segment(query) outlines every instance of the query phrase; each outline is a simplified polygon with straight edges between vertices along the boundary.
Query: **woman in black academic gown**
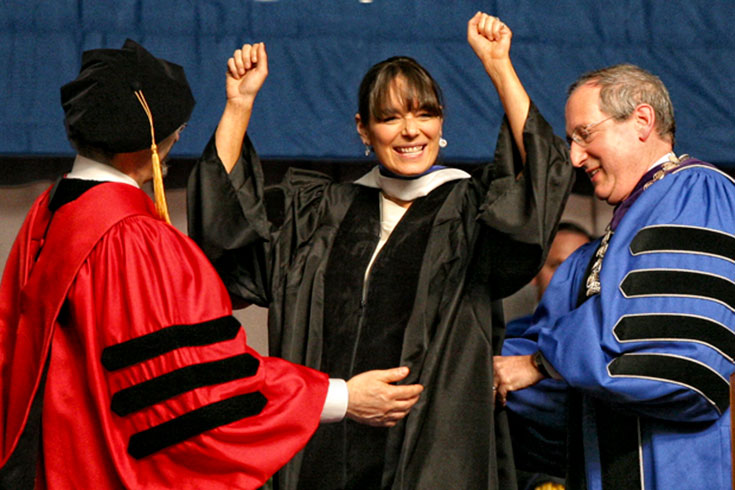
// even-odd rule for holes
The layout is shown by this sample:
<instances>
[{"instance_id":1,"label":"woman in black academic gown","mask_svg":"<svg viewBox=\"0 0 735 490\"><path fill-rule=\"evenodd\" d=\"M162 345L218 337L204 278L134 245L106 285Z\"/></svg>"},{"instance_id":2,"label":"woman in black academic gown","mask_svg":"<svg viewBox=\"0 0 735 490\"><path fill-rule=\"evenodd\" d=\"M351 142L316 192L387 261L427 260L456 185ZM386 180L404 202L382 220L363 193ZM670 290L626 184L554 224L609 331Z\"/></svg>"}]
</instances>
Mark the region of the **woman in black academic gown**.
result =
<instances>
[{"instance_id":1,"label":"woman in black academic gown","mask_svg":"<svg viewBox=\"0 0 735 490\"><path fill-rule=\"evenodd\" d=\"M565 143L557 137L529 99L509 59L511 32L499 19L479 13L468 22L468 40L495 85L507 115L497 141L495 161L469 173L435 166L442 142L443 105L439 89L429 73L411 58L392 58L371 67L360 86L357 129L366 147L376 155L379 165L356 182L338 183L319 173L291 169L281 184L265 193L259 159L245 134L253 101L268 72L264 45L243 46L252 53L251 62L230 64L231 77L251 77L251 82L237 93L228 93L228 102L214 138L192 174L189 189L189 231L211 259L234 297L269 308L269 342L271 354L325 371L335 378L349 379L354 373L403 365L411 370L404 383L421 383L425 390L407 418L390 429L355 424L361 415L348 413L345 421L322 426L307 447L277 477L280 489L469 488L509 489L515 487L506 419L494 406L492 357L499 352L504 328L500 300L528 282L540 268L572 182ZM269 220L268 211L281 217Z\"/></svg>"}]
</instances>

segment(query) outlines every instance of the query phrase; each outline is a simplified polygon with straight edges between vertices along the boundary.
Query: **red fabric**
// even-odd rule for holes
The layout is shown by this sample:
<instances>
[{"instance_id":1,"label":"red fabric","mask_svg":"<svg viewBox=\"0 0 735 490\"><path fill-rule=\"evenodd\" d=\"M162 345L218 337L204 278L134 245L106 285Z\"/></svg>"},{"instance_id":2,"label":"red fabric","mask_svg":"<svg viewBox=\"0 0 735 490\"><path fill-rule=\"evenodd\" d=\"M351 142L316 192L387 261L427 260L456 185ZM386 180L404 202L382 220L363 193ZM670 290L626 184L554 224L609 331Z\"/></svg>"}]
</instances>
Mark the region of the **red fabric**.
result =
<instances>
[{"instance_id":1,"label":"red fabric","mask_svg":"<svg viewBox=\"0 0 735 490\"><path fill-rule=\"evenodd\" d=\"M0 293L2 300L0 342L2 349L2 463L9 456L27 412L49 345L51 354L44 396L42 461L38 484L50 488L258 488L305 444L317 426L329 382L324 374L274 358L263 358L247 346L244 329L234 339L200 347L185 347L115 372L107 372L100 363L102 349L172 325L198 323L232 314L229 297L217 274L195 244L175 229L157 219L150 199L141 191L126 184L100 184L57 211L30 282L27 273L34 249L33 230L45 228L47 195L42 196L33 207L8 260ZM110 398L116 391L186 366L225 358L247 352L261 360L255 376L208 387L198 388L124 417L110 411ZM138 460L127 454L128 439L133 434L222 399L258 390L269 400L261 414L222 426ZM18 306L23 300L42 313L42 328L35 328L26 359L12 357L19 345L14 331L27 315ZM77 266L66 260L100 220L100 214L118 213L117 219ZM65 291L68 309L56 320L62 301L46 304L47 289ZM68 291L56 279L62 277L74 268Z\"/></svg>"}]
</instances>

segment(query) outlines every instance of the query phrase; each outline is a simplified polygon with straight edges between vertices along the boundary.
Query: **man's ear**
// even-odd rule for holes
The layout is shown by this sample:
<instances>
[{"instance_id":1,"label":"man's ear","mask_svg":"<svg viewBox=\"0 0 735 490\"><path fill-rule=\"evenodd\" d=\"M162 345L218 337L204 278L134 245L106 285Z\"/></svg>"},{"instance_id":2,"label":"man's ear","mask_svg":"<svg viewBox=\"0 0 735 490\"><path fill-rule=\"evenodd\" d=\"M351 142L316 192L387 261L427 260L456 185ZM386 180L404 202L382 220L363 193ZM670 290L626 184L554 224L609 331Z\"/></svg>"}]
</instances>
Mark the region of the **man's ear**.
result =
<instances>
[{"instance_id":1,"label":"man's ear","mask_svg":"<svg viewBox=\"0 0 735 490\"><path fill-rule=\"evenodd\" d=\"M368 129L362 121L359 113L355 115L356 129L361 138L363 143L368 146L371 146Z\"/></svg>"},{"instance_id":2,"label":"man's ear","mask_svg":"<svg viewBox=\"0 0 735 490\"><path fill-rule=\"evenodd\" d=\"M637 106L634 110L632 116L635 120L638 131L639 139L642 141L646 141L652 133L655 133L656 119L655 111L651 105L643 103Z\"/></svg>"}]
</instances>

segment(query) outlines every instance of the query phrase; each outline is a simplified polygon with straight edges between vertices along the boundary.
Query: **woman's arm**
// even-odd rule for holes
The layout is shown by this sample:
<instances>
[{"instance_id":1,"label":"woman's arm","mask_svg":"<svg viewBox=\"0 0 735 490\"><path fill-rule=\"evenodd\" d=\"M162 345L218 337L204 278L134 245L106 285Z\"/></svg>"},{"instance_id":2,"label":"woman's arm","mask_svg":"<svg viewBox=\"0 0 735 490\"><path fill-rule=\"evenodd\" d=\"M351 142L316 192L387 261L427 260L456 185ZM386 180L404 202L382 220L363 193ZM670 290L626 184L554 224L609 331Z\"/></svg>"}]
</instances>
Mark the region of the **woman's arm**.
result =
<instances>
[{"instance_id":1,"label":"woman's arm","mask_svg":"<svg viewBox=\"0 0 735 490\"><path fill-rule=\"evenodd\" d=\"M253 45L246 44L234 52L232 57L228 61L228 68L226 78L226 86L227 102L215 134L215 142L218 155L229 174L241 155L243 139L248 127L255 99L268 74L268 62L264 43L258 43Z\"/></svg>"},{"instance_id":2,"label":"woman's arm","mask_svg":"<svg viewBox=\"0 0 735 490\"><path fill-rule=\"evenodd\" d=\"M202 249L218 271L235 301L239 298L261 305L267 305L269 298L267 267L263 248L269 237L269 224L263 204L263 180L258 157L246 134L255 98L268 74L267 57L264 44L260 43L252 45L244 44L228 61L226 76L226 105L216 131L190 175L187 198L188 233Z\"/></svg>"},{"instance_id":3,"label":"woman's arm","mask_svg":"<svg viewBox=\"0 0 735 490\"><path fill-rule=\"evenodd\" d=\"M530 99L516 73L509 56L512 34L511 30L496 17L479 12L468 21L467 34L468 42L480 60L491 79L496 89L507 116L514 139L524 163L526 158L526 151L523 141L523 129L528 115L530 104Z\"/></svg>"}]
</instances>

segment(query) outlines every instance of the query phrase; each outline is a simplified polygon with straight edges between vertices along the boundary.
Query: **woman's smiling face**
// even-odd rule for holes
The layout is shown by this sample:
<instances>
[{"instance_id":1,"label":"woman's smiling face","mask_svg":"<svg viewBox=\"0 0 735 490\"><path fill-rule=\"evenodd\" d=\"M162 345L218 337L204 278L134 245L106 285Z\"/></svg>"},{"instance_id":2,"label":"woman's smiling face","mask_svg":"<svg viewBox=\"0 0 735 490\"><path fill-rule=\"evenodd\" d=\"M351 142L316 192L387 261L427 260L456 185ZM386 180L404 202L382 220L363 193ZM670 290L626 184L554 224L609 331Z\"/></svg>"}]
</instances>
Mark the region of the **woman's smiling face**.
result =
<instances>
[{"instance_id":1,"label":"woman's smiling face","mask_svg":"<svg viewBox=\"0 0 735 490\"><path fill-rule=\"evenodd\" d=\"M365 144L372 146L378 160L388 170L398 175L413 176L422 174L434 164L438 156L443 120L431 110L420 106L417 100L406 100L403 95L407 93L404 78L395 78L390 85L389 96L385 106L377 117L372 117L366 126L357 115L357 129Z\"/></svg>"}]
</instances>

